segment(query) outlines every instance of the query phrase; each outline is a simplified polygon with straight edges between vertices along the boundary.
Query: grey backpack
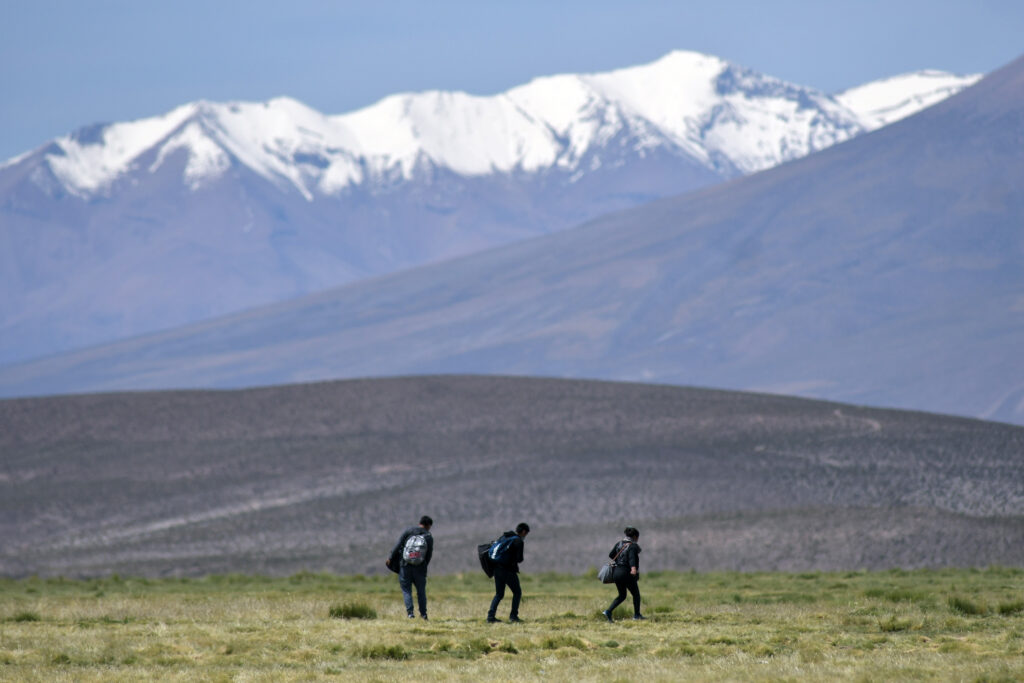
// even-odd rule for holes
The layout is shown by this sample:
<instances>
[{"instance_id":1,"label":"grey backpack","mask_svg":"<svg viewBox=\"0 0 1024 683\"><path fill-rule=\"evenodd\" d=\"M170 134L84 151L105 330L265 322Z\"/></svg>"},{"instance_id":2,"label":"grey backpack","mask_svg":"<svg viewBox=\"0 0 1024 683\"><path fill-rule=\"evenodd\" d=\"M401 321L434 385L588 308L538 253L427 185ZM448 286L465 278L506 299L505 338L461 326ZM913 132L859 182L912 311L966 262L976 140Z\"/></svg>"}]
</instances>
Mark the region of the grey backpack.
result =
<instances>
[{"instance_id":1,"label":"grey backpack","mask_svg":"<svg viewBox=\"0 0 1024 683\"><path fill-rule=\"evenodd\" d=\"M419 533L409 536L404 545L402 554L403 560L407 565L420 565L425 561L427 550L427 542L425 534Z\"/></svg>"}]
</instances>

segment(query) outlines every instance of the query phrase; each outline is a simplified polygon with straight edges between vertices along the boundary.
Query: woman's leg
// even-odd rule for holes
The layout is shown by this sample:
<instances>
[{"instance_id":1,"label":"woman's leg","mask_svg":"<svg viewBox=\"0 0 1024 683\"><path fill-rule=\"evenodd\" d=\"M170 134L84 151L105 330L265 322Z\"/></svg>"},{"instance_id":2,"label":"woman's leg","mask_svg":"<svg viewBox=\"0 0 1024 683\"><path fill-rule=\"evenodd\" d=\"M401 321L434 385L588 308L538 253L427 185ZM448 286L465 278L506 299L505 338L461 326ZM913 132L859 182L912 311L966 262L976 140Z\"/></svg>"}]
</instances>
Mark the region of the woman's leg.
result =
<instances>
[{"instance_id":1,"label":"woman's leg","mask_svg":"<svg viewBox=\"0 0 1024 683\"><path fill-rule=\"evenodd\" d=\"M609 613L613 612L626 598L627 587L625 581L616 581L615 584L618 590L618 595L613 601L608 609Z\"/></svg>"},{"instance_id":2,"label":"woman's leg","mask_svg":"<svg viewBox=\"0 0 1024 683\"><path fill-rule=\"evenodd\" d=\"M641 614L641 597L637 581L634 576L631 581L627 585L628 589L632 595L634 610L634 616L637 616ZM623 598L624 596L624 590L623 592Z\"/></svg>"}]
</instances>

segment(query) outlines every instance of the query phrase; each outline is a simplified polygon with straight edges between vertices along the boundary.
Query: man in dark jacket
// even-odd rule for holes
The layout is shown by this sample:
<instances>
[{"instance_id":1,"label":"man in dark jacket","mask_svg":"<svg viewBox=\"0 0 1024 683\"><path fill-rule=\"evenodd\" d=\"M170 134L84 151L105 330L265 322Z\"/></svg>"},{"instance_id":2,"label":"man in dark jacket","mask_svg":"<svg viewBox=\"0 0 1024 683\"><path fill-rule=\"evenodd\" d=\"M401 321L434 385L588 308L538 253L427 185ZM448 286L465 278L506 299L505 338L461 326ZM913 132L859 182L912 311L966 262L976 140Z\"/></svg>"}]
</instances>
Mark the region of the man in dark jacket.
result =
<instances>
[{"instance_id":1,"label":"man in dark jacket","mask_svg":"<svg viewBox=\"0 0 1024 683\"><path fill-rule=\"evenodd\" d=\"M422 516L418 525L405 530L392 550L390 556L386 561L388 568L399 573L399 582L402 592L408 618L415 618L412 594L412 586L416 588L418 606L421 618L427 619L426 579L428 565L432 556L433 540L430 531L432 520L429 516ZM413 536L421 536L425 542L425 553L420 557L410 556L405 547ZM415 541L411 547L422 545Z\"/></svg>"},{"instance_id":2,"label":"man in dark jacket","mask_svg":"<svg viewBox=\"0 0 1024 683\"><path fill-rule=\"evenodd\" d=\"M491 603L487 618L487 623L495 623L499 621L496 617L496 611L504 595L506 585L512 590L512 602L509 620L512 624L521 622L518 612L522 594L518 573L519 569L519 564L524 558L524 540L530 530L529 525L524 522L518 524L515 531L506 531L497 541L503 545L507 545L499 558L493 559L493 564L495 587L495 595Z\"/></svg>"}]
</instances>

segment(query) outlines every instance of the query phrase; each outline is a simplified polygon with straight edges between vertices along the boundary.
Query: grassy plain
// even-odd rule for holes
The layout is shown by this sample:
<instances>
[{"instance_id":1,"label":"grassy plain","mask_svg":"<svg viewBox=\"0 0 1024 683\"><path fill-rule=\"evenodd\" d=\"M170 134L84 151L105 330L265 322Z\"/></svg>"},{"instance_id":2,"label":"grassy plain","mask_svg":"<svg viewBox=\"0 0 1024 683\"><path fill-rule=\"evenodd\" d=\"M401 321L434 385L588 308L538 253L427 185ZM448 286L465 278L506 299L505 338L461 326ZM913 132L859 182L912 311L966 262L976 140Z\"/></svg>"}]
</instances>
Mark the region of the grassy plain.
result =
<instances>
[{"instance_id":1,"label":"grassy plain","mask_svg":"<svg viewBox=\"0 0 1024 683\"><path fill-rule=\"evenodd\" d=\"M484 618L493 585L480 573L429 578L430 621L406 619L395 578L301 574L286 578L231 575L192 579L111 578L81 581L58 579L0 580L0 679L26 681L159 680L485 680L489 679L618 680L923 680L1024 681L1024 569L985 569L818 573L650 573L641 579L647 621L635 622L625 613L612 625L599 616L615 592L589 575L524 574L523 624L486 624Z\"/></svg>"}]
</instances>

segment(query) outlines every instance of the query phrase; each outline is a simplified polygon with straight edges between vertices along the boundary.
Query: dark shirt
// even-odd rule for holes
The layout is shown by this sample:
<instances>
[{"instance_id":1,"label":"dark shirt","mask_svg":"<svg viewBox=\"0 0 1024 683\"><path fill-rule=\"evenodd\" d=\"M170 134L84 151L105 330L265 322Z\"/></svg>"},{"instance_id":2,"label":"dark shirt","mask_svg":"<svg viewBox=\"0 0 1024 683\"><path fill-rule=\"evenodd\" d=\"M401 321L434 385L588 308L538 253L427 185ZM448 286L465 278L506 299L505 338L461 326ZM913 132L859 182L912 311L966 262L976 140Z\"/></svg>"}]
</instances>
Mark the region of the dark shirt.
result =
<instances>
[{"instance_id":1,"label":"dark shirt","mask_svg":"<svg viewBox=\"0 0 1024 683\"><path fill-rule=\"evenodd\" d=\"M639 574L639 553L642 551L638 544L632 541L627 538L617 542L609 554L609 558L615 558L617 554L616 566L631 567L636 567ZM619 554L624 544L628 544L625 550Z\"/></svg>"},{"instance_id":2,"label":"dark shirt","mask_svg":"<svg viewBox=\"0 0 1024 683\"><path fill-rule=\"evenodd\" d=\"M402 558L404 547L407 540L410 536L417 534L421 534L425 536L427 544L427 551L423 562L417 566L421 567L425 570L431 559L433 547L433 541L432 536L429 531L420 526L414 526L405 530L394 547L391 552L392 566L399 562L401 566L406 566L406 562Z\"/></svg>"},{"instance_id":3,"label":"dark shirt","mask_svg":"<svg viewBox=\"0 0 1024 683\"><path fill-rule=\"evenodd\" d=\"M519 563L524 560L524 543L522 538L514 531L510 530L505 532L502 537L514 537L505 554L505 558L501 561L495 561L495 565L516 574L519 570Z\"/></svg>"}]
</instances>

